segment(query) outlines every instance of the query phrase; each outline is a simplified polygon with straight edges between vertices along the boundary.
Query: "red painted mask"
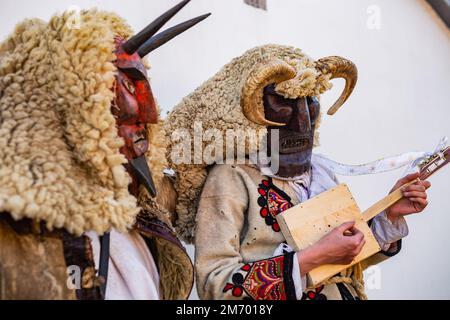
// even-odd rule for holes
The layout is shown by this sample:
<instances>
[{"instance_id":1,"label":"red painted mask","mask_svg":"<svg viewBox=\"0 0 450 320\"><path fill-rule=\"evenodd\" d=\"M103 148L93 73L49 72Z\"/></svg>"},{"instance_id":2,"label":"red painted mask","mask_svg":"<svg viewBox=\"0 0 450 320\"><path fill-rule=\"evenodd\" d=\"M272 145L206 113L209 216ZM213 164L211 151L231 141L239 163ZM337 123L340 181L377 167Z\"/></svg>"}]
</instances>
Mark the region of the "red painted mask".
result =
<instances>
[{"instance_id":1,"label":"red painted mask","mask_svg":"<svg viewBox=\"0 0 450 320\"><path fill-rule=\"evenodd\" d=\"M151 184L147 188L150 193L154 196L156 192L154 185L152 181L149 169L140 167L135 168L136 165L145 165L145 154L148 150L149 144L147 133L147 125L157 123L157 112L156 105L150 85L147 79L147 75L146 70L137 52L129 56L122 48L123 40L116 37L116 59L115 64L118 69L115 85L115 99L112 106L112 112L116 120L119 136L124 139L125 144L119 151L126 156L129 163L126 167L128 172L132 178L132 183L130 186L130 193L137 195L139 184L143 180L147 180ZM148 171L148 177L141 177L140 171Z\"/></svg>"},{"instance_id":2,"label":"red painted mask","mask_svg":"<svg viewBox=\"0 0 450 320\"><path fill-rule=\"evenodd\" d=\"M118 70L115 83L115 98L112 104L112 112L116 120L119 136L124 139L125 145L119 150L128 160L126 168L132 179L130 191L133 195L138 196L139 185L143 184L152 196L156 196L156 191L150 171L145 158L145 154L148 150L149 144L147 133L147 125L157 123L158 116L155 102L150 85L147 79L147 73L141 59L151 52L185 31L207 18L210 14L203 15L179 24L160 33L156 34L164 25L168 21L182 9L191 0L184 0L156 19L140 32L126 41L118 37L115 38L116 49L115 53L116 57L115 65Z\"/></svg>"}]
</instances>

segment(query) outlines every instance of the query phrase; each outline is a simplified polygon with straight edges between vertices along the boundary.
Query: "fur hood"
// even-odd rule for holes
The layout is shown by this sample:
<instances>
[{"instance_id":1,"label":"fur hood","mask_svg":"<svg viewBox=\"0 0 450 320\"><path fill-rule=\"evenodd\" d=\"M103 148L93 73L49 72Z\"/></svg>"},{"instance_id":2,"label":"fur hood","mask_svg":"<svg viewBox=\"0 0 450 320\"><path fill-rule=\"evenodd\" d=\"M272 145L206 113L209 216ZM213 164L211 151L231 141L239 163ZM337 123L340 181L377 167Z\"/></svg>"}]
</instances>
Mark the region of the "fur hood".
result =
<instances>
[{"instance_id":1,"label":"fur hood","mask_svg":"<svg viewBox=\"0 0 450 320\"><path fill-rule=\"evenodd\" d=\"M127 159L118 151L124 142L118 135L114 118L110 109L114 94L112 90L115 77L114 35L129 38L133 34L128 25L116 15L95 10L82 11L79 17L79 28L73 28L73 13L68 12L55 16L47 23L37 19L27 20L19 24L11 36L0 45L0 212L8 212L16 219L28 218L45 221L48 229L63 228L76 235L92 230L100 234L113 228L123 232L132 227L139 211L138 200L127 192L130 178L123 166ZM165 149L161 142L161 124L149 127L150 147L147 156L157 187L163 179L162 170L166 164L164 157Z\"/></svg>"},{"instance_id":2,"label":"fur hood","mask_svg":"<svg viewBox=\"0 0 450 320\"><path fill-rule=\"evenodd\" d=\"M221 70L178 104L169 115L166 124L168 147L167 155L171 166L177 173L177 181L175 187L179 195L178 199L177 210L178 217L177 226L179 234L190 243L193 239L198 199L207 175L207 167L212 163L207 163L202 159L197 159L194 164L177 163L173 157L176 151L178 141L173 132L182 128L193 137L195 124L201 124L203 130L212 129L217 130L225 136L225 131L229 129L240 130L254 129L258 132L265 132L265 126L257 123L249 115L244 114L245 88L250 86L259 81L259 70L265 67L273 61L287 70L291 74L289 78L274 82L278 83L276 89L278 93L288 98L296 98L306 96L317 96L331 88L330 78L331 74L321 73L318 69L315 61L296 48L278 45L266 45L249 50L241 56L234 59ZM257 92L260 102L262 104L262 93ZM195 158L193 151L196 148L192 148L191 160ZM254 113L263 113L263 110L253 110ZM202 142L204 150L208 142ZM318 140L316 132L316 145ZM246 148L247 155L250 150Z\"/></svg>"}]
</instances>

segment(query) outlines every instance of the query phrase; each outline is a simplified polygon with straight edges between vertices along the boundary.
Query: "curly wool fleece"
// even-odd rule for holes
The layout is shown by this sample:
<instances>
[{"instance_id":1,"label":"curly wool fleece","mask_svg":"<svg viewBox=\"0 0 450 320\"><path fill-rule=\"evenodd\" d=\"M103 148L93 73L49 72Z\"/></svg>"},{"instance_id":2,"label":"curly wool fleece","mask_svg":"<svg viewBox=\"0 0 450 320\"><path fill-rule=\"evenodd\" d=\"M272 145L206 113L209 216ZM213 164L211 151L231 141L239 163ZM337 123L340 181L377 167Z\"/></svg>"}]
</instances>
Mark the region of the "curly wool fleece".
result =
<instances>
[{"instance_id":1,"label":"curly wool fleece","mask_svg":"<svg viewBox=\"0 0 450 320\"><path fill-rule=\"evenodd\" d=\"M133 33L124 21L116 15L95 10L82 11L79 17L79 29L71 28L74 17L70 12L55 16L47 23L37 19L27 20L19 24L12 35L0 45L0 212L8 212L16 219L28 218L46 222L48 229L63 228L77 235L89 230L103 233L113 227L123 232L133 225L139 209L135 198L127 192L130 179L123 166L127 159L118 150L124 144L117 132L110 106L114 96L112 89L116 71L114 64L115 34L127 39Z\"/></svg>"},{"instance_id":2,"label":"curly wool fleece","mask_svg":"<svg viewBox=\"0 0 450 320\"><path fill-rule=\"evenodd\" d=\"M293 99L306 96L318 96L327 90L331 88L330 76L320 74L315 68L315 62L299 49L293 47L277 45L266 45L249 50L241 56L234 59L214 76L185 98L173 110L169 115L165 126L168 142L168 157L170 166L177 171L178 177L175 185L178 195L177 212L178 216L177 227L179 233L187 242L192 242L194 237L195 219L199 197L207 175L207 163L197 164L178 164L172 161L172 152L176 147L177 142L170 134L177 130L184 129L190 132L190 136L194 137L194 123L200 122L203 130L213 129L218 130L225 136L225 131L229 129L239 130L254 129L260 132L266 128L252 122L245 117L242 110L241 101L243 88L248 79L253 76L258 68L273 59L280 59L294 67L297 73L295 78L278 84L276 88L277 92L287 98ZM318 135L316 130L315 144L318 144ZM203 142L204 151L209 142ZM190 158L194 159L193 150Z\"/></svg>"}]
</instances>

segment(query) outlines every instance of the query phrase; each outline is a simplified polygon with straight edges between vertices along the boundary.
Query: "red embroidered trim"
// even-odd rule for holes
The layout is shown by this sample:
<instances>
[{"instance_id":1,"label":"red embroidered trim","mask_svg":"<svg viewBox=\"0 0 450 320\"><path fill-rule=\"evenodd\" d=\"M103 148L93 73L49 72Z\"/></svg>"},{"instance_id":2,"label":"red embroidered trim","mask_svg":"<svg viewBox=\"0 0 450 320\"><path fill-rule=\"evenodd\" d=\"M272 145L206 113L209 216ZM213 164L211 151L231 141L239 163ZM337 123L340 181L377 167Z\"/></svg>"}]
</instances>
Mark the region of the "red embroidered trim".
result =
<instances>
[{"instance_id":1,"label":"red embroidered trim","mask_svg":"<svg viewBox=\"0 0 450 320\"><path fill-rule=\"evenodd\" d=\"M239 271L232 276L232 282L234 283L227 283L224 288L223 291L225 293L232 289L231 294L235 297L241 297L244 291L243 285L244 281L244 277ZM247 272L251 269L251 265L250 264L246 264L240 269L243 271Z\"/></svg>"},{"instance_id":2,"label":"red embroidered trim","mask_svg":"<svg viewBox=\"0 0 450 320\"><path fill-rule=\"evenodd\" d=\"M326 296L325 295L321 293L324 288L324 285L321 286L316 288L312 291L308 291L303 293L301 301L302 300L328 300Z\"/></svg>"},{"instance_id":3,"label":"red embroidered trim","mask_svg":"<svg viewBox=\"0 0 450 320\"><path fill-rule=\"evenodd\" d=\"M223 290L224 293L230 291L234 297L242 297L244 292L249 296L242 299L265 300L284 300L295 298L295 293L293 297L292 296L292 292L289 291L289 296L286 290L296 290L292 288L286 288L287 285L283 274L290 271L285 270L290 263L287 256L285 255L259 261L252 263L248 263L242 266L241 269L232 276L232 283L227 283Z\"/></svg>"},{"instance_id":4,"label":"red embroidered trim","mask_svg":"<svg viewBox=\"0 0 450 320\"><path fill-rule=\"evenodd\" d=\"M243 287L248 295L255 300L286 300L286 295L283 276L284 256L280 256L271 259L263 260L256 262L252 265L251 269L247 275L243 284Z\"/></svg>"},{"instance_id":5,"label":"red embroidered trim","mask_svg":"<svg viewBox=\"0 0 450 320\"><path fill-rule=\"evenodd\" d=\"M260 213L261 217L265 219L266 224L272 227L275 232L280 232L280 228L277 221L275 217L282 212L292 207L291 198L284 192L280 189L274 185L271 178L262 180L258 187L258 193L261 195L258 199L258 203L261 208Z\"/></svg>"}]
</instances>

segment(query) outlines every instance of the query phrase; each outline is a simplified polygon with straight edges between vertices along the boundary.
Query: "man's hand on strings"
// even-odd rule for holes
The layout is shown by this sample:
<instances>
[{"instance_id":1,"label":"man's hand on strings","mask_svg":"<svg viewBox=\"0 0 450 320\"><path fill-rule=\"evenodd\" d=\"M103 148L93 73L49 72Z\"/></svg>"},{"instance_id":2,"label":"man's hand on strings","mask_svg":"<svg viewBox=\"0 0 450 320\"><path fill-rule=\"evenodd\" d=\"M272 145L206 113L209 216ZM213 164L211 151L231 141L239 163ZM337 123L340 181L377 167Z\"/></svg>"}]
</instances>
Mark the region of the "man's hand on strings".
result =
<instances>
[{"instance_id":1,"label":"man's hand on strings","mask_svg":"<svg viewBox=\"0 0 450 320\"><path fill-rule=\"evenodd\" d=\"M355 227L355 221L349 221L337 227L324 236L317 242L309 247L299 252L297 257L300 267L301 275L303 276L316 267L327 264L350 264L361 251L365 243L364 234Z\"/></svg>"},{"instance_id":2,"label":"man's hand on strings","mask_svg":"<svg viewBox=\"0 0 450 320\"><path fill-rule=\"evenodd\" d=\"M427 181L423 181L419 180L419 181L403 188L402 191L404 197L386 210L386 214L389 220L393 222L401 216L413 214L421 212L425 209L428 204L426 191L431 185L431 183ZM420 173L414 173L406 176L400 179L394 186L391 191L392 192L401 186L418 178Z\"/></svg>"}]
</instances>

